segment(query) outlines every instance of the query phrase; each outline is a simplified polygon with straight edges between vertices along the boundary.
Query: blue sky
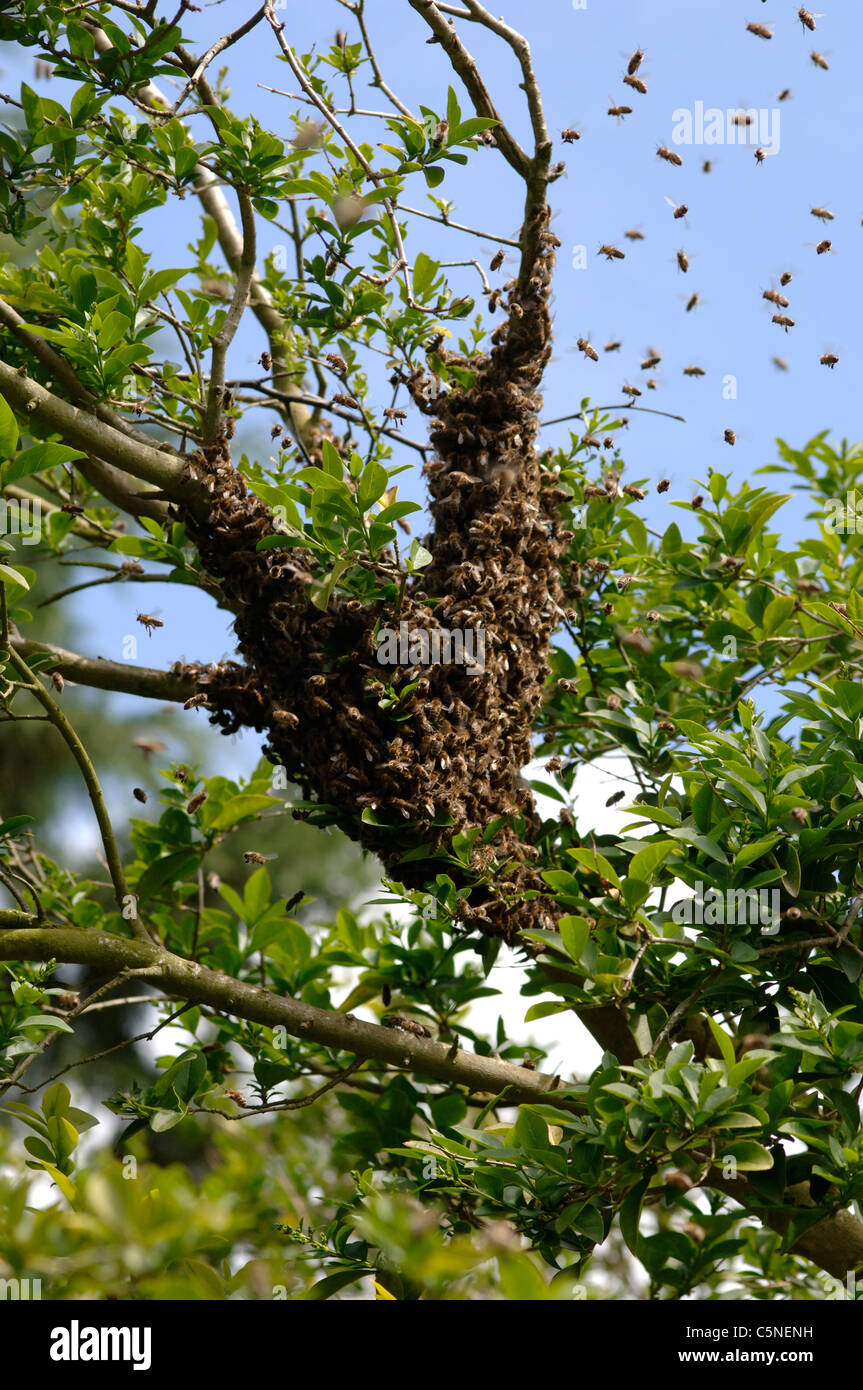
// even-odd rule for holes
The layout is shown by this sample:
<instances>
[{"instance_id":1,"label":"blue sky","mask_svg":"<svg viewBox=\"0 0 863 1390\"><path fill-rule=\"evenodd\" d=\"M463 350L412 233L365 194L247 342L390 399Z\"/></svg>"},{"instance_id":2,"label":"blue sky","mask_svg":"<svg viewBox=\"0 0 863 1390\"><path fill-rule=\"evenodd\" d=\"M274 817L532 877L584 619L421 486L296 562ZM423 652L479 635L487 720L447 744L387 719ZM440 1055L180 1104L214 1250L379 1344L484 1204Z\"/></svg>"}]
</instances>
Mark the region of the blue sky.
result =
<instances>
[{"instance_id":1,"label":"blue sky","mask_svg":"<svg viewBox=\"0 0 863 1390\"><path fill-rule=\"evenodd\" d=\"M530 38L552 135L571 125L583 133L580 142L556 149L568 171L551 189L555 231L562 241L554 293L555 354L545 382L545 419L576 409L585 394L598 403L621 403L623 381L644 387L640 362L648 345L662 352L655 393L646 391L640 403L685 416L686 423L635 413L623 445L628 478L671 476L673 487L664 499L651 492L643 514L658 529L684 515L667 502L690 497L710 466L742 478L774 459L777 434L797 446L823 427L855 439L862 362L859 329L863 200L858 185L859 155L849 135L858 125L856 82L863 35L863 7L854 0L832 0L814 35L802 29L793 0L604 0L497 0L506 20ZM165 595L165 627L138 643L138 661L163 666L178 658L217 659L233 650L229 623L205 595L155 587L94 590L68 601L88 628L87 651L117 658L138 606L157 612ZM426 45L427 28L404 0L368 0L367 19L384 74L408 105L443 109L452 74L439 45ZM481 150L465 172L450 164L441 194L455 200L455 219L507 236L518 233L521 193L517 180L494 150ZM293 103L262 89L260 83L295 91L290 70L277 58L269 30L264 25L227 54L232 109L255 114L264 126L288 138ZM673 146L675 111L762 107L780 115L779 150L758 166L751 146ZM514 59L504 44L472 24L460 27L505 118L526 143L528 127ZM321 0L312 7L289 3L279 12L288 40L301 50L329 46L337 27L357 38L356 24L342 5ZM184 264L185 244L197 234L194 202L189 199L153 214L140 241L160 266ZM486 266L494 245L413 219L408 245L447 260L478 256ZM250 0L221 0L184 19L188 46L198 51L249 16ZM795 276L787 290L796 327L788 335L770 321L774 310L760 296L785 269ZM264 340L250 315L233 347L231 374L252 375ZM19 63L6 50L4 84L23 78L62 100L63 82L35 83L29 54ZM627 57L642 47L646 96L622 86ZM267 458L267 431L254 423L240 428L238 441L252 456ZM591 364L573 349L579 335L599 347L620 338L622 349ZM234 771L258 756L254 735L229 752ZM796 500L781 514L783 530L802 525L803 507ZM657 144L672 145L685 162L677 169L656 157ZM611 263L595 253L606 241L625 249L626 260ZM358 102L381 110L383 98L357 81ZM381 121L359 123L363 139L386 140ZM745 32L749 20L775 27L770 42ZM423 499L417 473L401 482L401 494ZM605 114L612 101L634 107L622 123ZM689 206L686 223L674 221L666 196ZM277 229L260 225L262 253L280 240ZM450 272L466 291L478 288L475 271ZM808 210L827 205L836 219L825 228ZM422 182L404 200L430 208ZM827 349L842 359L833 372L818 364ZM543 442L565 442L567 426L553 426ZM836 253L817 256L814 245L829 235ZM681 375L690 363L706 369L700 380ZM826 55L829 72L814 66L812 48ZM684 301L696 290L703 303L687 314ZM675 261L681 247L692 263L684 275ZM739 436L733 451L721 439L727 426ZM586 268L573 268L579 247L586 248ZM645 240L630 243L623 233L635 226ZM788 358L788 372L775 369L773 354ZM412 417L406 430L421 437L422 422ZM775 96L786 86L793 96L779 105ZM729 377L736 381L736 399L727 399ZM214 738L220 764L226 741Z\"/></svg>"}]
</instances>

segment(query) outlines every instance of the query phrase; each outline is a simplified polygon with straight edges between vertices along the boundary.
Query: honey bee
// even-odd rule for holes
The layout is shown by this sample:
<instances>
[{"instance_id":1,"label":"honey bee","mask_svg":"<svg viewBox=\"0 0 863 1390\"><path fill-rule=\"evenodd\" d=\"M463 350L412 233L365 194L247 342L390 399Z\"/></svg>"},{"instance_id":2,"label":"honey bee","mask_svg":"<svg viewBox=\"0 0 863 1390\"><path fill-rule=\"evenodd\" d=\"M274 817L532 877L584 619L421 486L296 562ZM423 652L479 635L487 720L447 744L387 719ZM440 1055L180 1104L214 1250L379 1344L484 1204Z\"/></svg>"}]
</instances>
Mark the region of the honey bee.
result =
<instances>
[{"instance_id":1,"label":"honey bee","mask_svg":"<svg viewBox=\"0 0 863 1390\"><path fill-rule=\"evenodd\" d=\"M683 162L680 155L664 146L660 145L656 152L659 157L671 164L677 166L681 166Z\"/></svg>"},{"instance_id":2,"label":"honey bee","mask_svg":"<svg viewBox=\"0 0 863 1390\"><path fill-rule=\"evenodd\" d=\"M501 290L496 289L489 294L488 307L490 313L496 312L501 298Z\"/></svg>"},{"instance_id":3,"label":"honey bee","mask_svg":"<svg viewBox=\"0 0 863 1390\"><path fill-rule=\"evenodd\" d=\"M677 265L682 273L687 273L689 269L689 258L681 248L676 254Z\"/></svg>"},{"instance_id":4,"label":"honey bee","mask_svg":"<svg viewBox=\"0 0 863 1390\"><path fill-rule=\"evenodd\" d=\"M706 174L711 173L713 166L713 162L708 159L704 159L702 166L702 172Z\"/></svg>"},{"instance_id":5,"label":"honey bee","mask_svg":"<svg viewBox=\"0 0 863 1390\"><path fill-rule=\"evenodd\" d=\"M657 493L662 494L668 491L670 487L670 479L663 477L657 485L656 489Z\"/></svg>"},{"instance_id":6,"label":"honey bee","mask_svg":"<svg viewBox=\"0 0 863 1390\"><path fill-rule=\"evenodd\" d=\"M408 1032L419 1038L428 1038L432 1035L424 1025L400 1015L389 1014L381 1016L381 1024L385 1027Z\"/></svg>"},{"instance_id":7,"label":"honey bee","mask_svg":"<svg viewBox=\"0 0 863 1390\"><path fill-rule=\"evenodd\" d=\"M50 677L52 685L58 694L62 694L65 687L65 681L62 675L59 671L53 671Z\"/></svg>"},{"instance_id":8,"label":"honey bee","mask_svg":"<svg viewBox=\"0 0 863 1390\"><path fill-rule=\"evenodd\" d=\"M353 397L344 393L337 393L332 396L331 405L339 405L356 410L360 410L360 403Z\"/></svg>"},{"instance_id":9,"label":"honey bee","mask_svg":"<svg viewBox=\"0 0 863 1390\"><path fill-rule=\"evenodd\" d=\"M803 7L798 8L798 17L803 27L815 32L816 26L815 16Z\"/></svg>"},{"instance_id":10,"label":"honey bee","mask_svg":"<svg viewBox=\"0 0 863 1390\"><path fill-rule=\"evenodd\" d=\"M786 358L775 356L771 358L778 370L786 371L790 368Z\"/></svg>"},{"instance_id":11,"label":"honey bee","mask_svg":"<svg viewBox=\"0 0 863 1390\"><path fill-rule=\"evenodd\" d=\"M729 428L725 428L723 437L726 443L732 446L736 444L736 440L737 438L735 432Z\"/></svg>"},{"instance_id":12,"label":"honey bee","mask_svg":"<svg viewBox=\"0 0 863 1390\"><path fill-rule=\"evenodd\" d=\"M611 245L607 244L601 245L597 254L605 256L607 260L621 259L625 258L625 253Z\"/></svg>"},{"instance_id":13,"label":"honey bee","mask_svg":"<svg viewBox=\"0 0 863 1390\"><path fill-rule=\"evenodd\" d=\"M626 116L632 113L632 108L626 105L617 105L612 102L607 111L607 115L615 117L620 121Z\"/></svg>"},{"instance_id":14,"label":"honey bee","mask_svg":"<svg viewBox=\"0 0 863 1390\"><path fill-rule=\"evenodd\" d=\"M599 354L588 341L582 338L577 338L577 347L583 353L585 357L595 362L599 361Z\"/></svg>"},{"instance_id":15,"label":"honey bee","mask_svg":"<svg viewBox=\"0 0 863 1390\"><path fill-rule=\"evenodd\" d=\"M561 140L565 143L571 143L580 140L581 136L580 132L572 128L566 128L561 133Z\"/></svg>"},{"instance_id":16,"label":"honey bee","mask_svg":"<svg viewBox=\"0 0 863 1390\"><path fill-rule=\"evenodd\" d=\"M272 356L267 350L261 353L259 360L259 365L266 371L270 371L272 364Z\"/></svg>"},{"instance_id":17,"label":"honey bee","mask_svg":"<svg viewBox=\"0 0 863 1390\"><path fill-rule=\"evenodd\" d=\"M207 791L202 789L194 795L187 803L185 809L187 814L193 815L207 799L208 795Z\"/></svg>"},{"instance_id":18,"label":"honey bee","mask_svg":"<svg viewBox=\"0 0 863 1390\"><path fill-rule=\"evenodd\" d=\"M693 498L690 504L693 510L698 510L704 505L704 496L699 494Z\"/></svg>"},{"instance_id":19,"label":"honey bee","mask_svg":"<svg viewBox=\"0 0 863 1390\"><path fill-rule=\"evenodd\" d=\"M206 704L208 698L206 693L197 693L184 702L183 709L190 709L197 708Z\"/></svg>"},{"instance_id":20,"label":"honey bee","mask_svg":"<svg viewBox=\"0 0 863 1390\"><path fill-rule=\"evenodd\" d=\"M657 381L653 378L648 378L645 383L648 390L656 390L658 385Z\"/></svg>"},{"instance_id":21,"label":"honey bee","mask_svg":"<svg viewBox=\"0 0 863 1390\"><path fill-rule=\"evenodd\" d=\"M838 355L826 351L819 359L821 364L833 369L839 360Z\"/></svg>"},{"instance_id":22,"label":"honey bee","mask_svg":"<svg viewBox=\"0 0 863 1390\"><path fill-rule=\"evenodd\" d=\"M632 88L641 94L646 94L648 90L647 85L642 79L634 75L626 73L623 78L624 84Z\"/></svg>"},{"instance_id":23,"label":"honey bee","mask_svg":"<svg viewBox=\"0 0 863 1390\"><path fill-rule=\"evenodd\" d=\"M685 217L689 209L686 204L681 204L674 207L672 203L673 209L673 216L675 220L679 220ZM666 200L670 202L672 200Z\"/></svg>"},{"instance_id":24,"label":"honey bee","mask_svg":"<svg viewBox=\"0 0 863 1390\"><path fill-rule=\"evenodd\" d=\"M758 166L764 163L766 152L763 148L759 147L754 152L754 157Z\"/></svg>"},{"instance_id":25,"label":"honey bee","mask_svg":"<svg viewBox=\"0 0 863 1390\"><path fill-rule=\"evenodd\" d=\"M776 291L772 289L763 291L762 298L776 305L781 308L788 308L790 302L787 297Z\"/></svg>"},{"instance_id":26,"label":"honey bee","mask_svg":"<svg viewBox=\"0 0 863 1390\"><path fill-rule=\"evenodd\" d=\"M601 449L601 441L592 435L588 434L582 437L581 444L585 447L596 450Z\"/></svg>"},{"instance_id":27,"label":"honey bee","mask_svg":"<svg viewBox=\"0 0 863 1390\"><path fill-rule=\"evenodd\" d=\"M686 305L686 312L691 312L697 305L701 301L698 292L694 292L690 297Z\"/></svg>"},{"instance_id":28,"label":"honey bee","mask_svg":"<svg viewBox=\"0 0 863 1390\"><path fill-rule=\"evenodd\" d=\"M299 719L297 715L291 711L279 708L273 711L273 721L278 725L285 726L291 729L296 729L299 725Z\"/></svg>"},{"instance_id":29,"label":"honey bee","mask_svg":"<svg viewBox=\"0 0 863 1390\"><path fill-rule=\"evenodd\" d=\"M625 484L622 490L624 494L637 501L644 500L645 494L644 490L633 484Z\"/></svg>"},{"instance_id":30,"label":"honey bee","mask_svg":"<svg viewBox=\"0 0 863 1390\"><path fill-rule=\"evenodd\" d=\"M642 391L638 388L626 383L621 388L623 393L633 399L642 396Z\"/></svg>"},{"instance_id":31,"label":"honey bee","mask_svg":"<svg viewBox=\"0 0 863 1390\"><path fill-rule=\"evenodd\" d=\"M832 241L828 239L824 239L816 245L816 251L819 256L831 250L832 246Z\"/></svg>"},{"instance_id":32,"label":"honey bee","mask_svg":"<svg viewBox=\"0 0 863 1390\"><path fill-rule=\"evenodd\" d=\"M824 222L830 221L834 220L834 214L826 208L822 207L813 207L809 210L813 216Z\"/></svg>"},{"instance_id":33,"label":"honey bee","mask_svg":"<svg viewBox=\"0 0 863 1390\"><path fill-rule=\"evenodd\" d=\"M152 631L158 628L162 628L164 625L163 621L152 615L139 612L136 616L136 620L147 630L148 636L152 636Z\"/></svg>"},{"instance_id":34,"label":"honey bee","mask_svg":"<svg viewBox=\"0 0 863 1390\"><path fill-rule=\"evenodd\" d=\"M555 755L544 764L545 770L549 772L559 772L563 766L561 756Z\"/></svg>"},{"instance_id":35,"label":"honey bee","mask_svg":"<svg viewBox=\"0 0 863 1390\"><path fill-rule=\"evenodd\" d=\"M627 67L627 75L632 76L637 72L644 58L644 51L641 49L637 49L630 58Z\"/></svg>"},{"instance_id":36,"label":"honey bee","mask_svg":"<svg viewBox=\"0 0 863 1390\"><path fill-rule=\"evenodd\" d=\"M441 119L436 126L431 141L433 147L438 148L444 145L447 140L449 129L449 122L445 119Z\"/></svg>"},{"instance_id":37,"label":"honey bee","mask_svg":"<svg viewBox=\"0 0 863 1390\"><path fill-rule=\"evenodd\" d=\"M137 748L147 755L149 754L166 751L167 745L160 740L141 738L133 739L133 746Z\"/></svg>"},{"instance_id":38,"label":"honey bee","mask_svg":"<svg viewBox=\"0 0 863 1390\"><path fill-rule=\"evenodd\" d=\"M810 54L811 61L822 70L829 71L829 64L823 54L812 51Z\"/></svg>"},{"instance_id":39,"label":"honey bee","mask_svg":"<svg viewBox=\"0 0 863 1390\"><path fill-rule=\"evenodd\" d=\"M392 420L396 429L400 428L401 424L407 419L407 412L402 409L392 407L384 408L383 414L385 418Z\"/></svg>"},{"instance_id":40,"label":"honey bee","mask_svg":"<svg viewBox=\"0 0 863 1390\"><path fill-rule=\"evenodd\" d=\"M739 110L732 116L732 124L737 127L743 126L748 128L752 124L753 118L751 114L743 110Z\"/></svg>"},{"instance_id":41,"label":"honey bee","mask_svg":"<svg viewBox=\"0 0 863 1390\"><path fill-rule=\"evenodd\" d=\"M793 278L793 273L785 271L780 276L780 283L783 287L790 283Z\"/></svg>"},{"instance_id":42,"label":"honey bee","mask_svg":"<svg viewBox=\"0 0 863 1390\"><path fill-rule=\"evenodd\" d=\"M142 803L147 803L147 794L141 787L134 787L132 793L136 800Z\"/></svg>"},{"instance_id":43,"label":"honey bee","mask_svg":"<svg viewBox=\"0 0 863 1390\"><path fill-rule=\"evenodd\" d=\"M347 372L347 363L343 357L339 354L334 352L326 353L326 360L331 367L337 372L343 374Z\"/></svg>"},{"instance_id":44,"label":"honey bee","mask_svg":"<svg viewBox=\"0 0 863 1390\"><path fill-rule=\"evenodd\" d=\"M759 23L751 22L746 24L746 30L764 39L772 39L773 35L772 30L765 25Z\"/></svg>"},{"instance_id":45,"label":"honey bee","mask_svg":"<svg viewBox=\"0 0 863 1390\"><path fill-rule=\"evenodd\" d=\"M608 797L605 804L607 808L613 806L623 799L626 794L624 790L619 790Z\"/></svg>"},{"instance_id":46,"label":"honey bee","mask_svg":"<svg viewBox=\"0 0 863 1390\"><path fill-rule=\"evenodd\" d=\"M791 89L785 88L780 91L777 95L777 100L782 101L790 99L792 95Z\"/></svg>"},{"instance_id":47,"label":"honey bee","mask_svg":"<svg viewBox=\"0 0 863 1390\"><path fill-rule=\"evenodd\" d=\"M276 854L263 854L253 850L248 850L243 852L242 856L245 863L249 864L262 865L271 860L276 858Z\"/></svg>"},{"instance_id":48,"label":"honey bee","mask_svg":"<svg viewBox=\"0 0 863 1390\"><path fill-rule=\"evenodd\" d=\"M683 375L691 377L700 377L705 375L705 370L697 366L688 366L683 369Z\"/></svg>"},{"instance_id":49,"label":"honey bee","mask_svg":"<svg viewBox=\"0 0 863 1390\"><path fill-rule=\"evenodd\" d=\"M614 449L615 447L615 442L612 436L608 436L603 439L603 447L605 450Z\"/></svg>"},{"instance_id":50,"label":"honey bee","mask_svg":"<svg viewBox=\"0 0 863 1390\"><path fill-rule=\"evenodd\" d=\"M634 242L639 241L644 239L644 234L638 229L631 229L624 232L626 238Z\"/></svg>"},{"instance_id":51,"label":"honey bee","mask_svg":"<svg viewBox=\"0 0 863 1390\"><path fill-rule=\"evenodd\" d=\"M649 370L658 365L661 360L661 356L657 350L648 347L646 356L641 365L641 370Z\"/></svg>"},{"instance_id":52,"label":"honey bee","mask_svg":"<svg viewBox=\"0 0 863 1390\"><path fill-rule=\"evenodd\" d=\"M774 314L771 321L783 327L785 332L787 333L790 327L794 327L795 321L786 315L782 314Z\"/></svg>"},{"instance_id":53,"label":"honey bee","mask_svg":"<svg viewBox=\"0 0 863 1390\"><path fill-rule=\"evenodd\" d=\"M490 271L497 271L503 263L505 258L505 253L502 247L495 252L495 253L491 259L490 264Z\"/></svg>"},{"instance_id":54,"label":"honey bee","mask_svg":"<svg viewBox=\"0 0 863 1390\"><path fill-rule=\"evenodd\" d=\"M622 345L622 341L611 340L604 345L603 351L607 353L618 351Z\"/></svg>"}]
</instances>

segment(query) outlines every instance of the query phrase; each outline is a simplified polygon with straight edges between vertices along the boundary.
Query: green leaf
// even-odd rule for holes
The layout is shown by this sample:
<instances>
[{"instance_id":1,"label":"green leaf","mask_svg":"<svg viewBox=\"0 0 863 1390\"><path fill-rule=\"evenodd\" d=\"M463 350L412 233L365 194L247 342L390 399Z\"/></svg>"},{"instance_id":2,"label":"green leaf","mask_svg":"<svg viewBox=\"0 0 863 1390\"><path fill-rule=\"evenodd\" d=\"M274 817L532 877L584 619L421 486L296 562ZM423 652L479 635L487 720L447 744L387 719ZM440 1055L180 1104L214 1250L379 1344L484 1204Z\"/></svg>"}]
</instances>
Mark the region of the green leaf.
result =
<instances>
[{"instance_id":1,"label":"green leaf","mask_svg":"<svg viewBox=\"0 0 863 1390\"><path fill-rule=\"evenodd\" d=\"M14 452L17 445L19 434L17 421L4 397L0 394L0 459L8 460Z\"/></svg>"},{"instance_id":2,"label":"green leaf","mask_svg":"<svg viewBox=\"0 0 863 1390\"><path fill-rule=\"evenodd\" d=\"M4 469L3 478L4 485L34 474L48 468L68 463L86 456L83 452L60 443L48 441L36 444L18 454Z\"/></svg>"},{"instance_id":3,"label":"green leaf","mask_svg":"<svg viewBox=\"0 0 863 1390\"><path fill-rule=\"evenodd\" d=\"M579 916L567 915L560 918L558 925L562 942L570 958L577 964L580 960L583 952L589 938L590 930L587 920Z\"/></svg>"}]
</instances>

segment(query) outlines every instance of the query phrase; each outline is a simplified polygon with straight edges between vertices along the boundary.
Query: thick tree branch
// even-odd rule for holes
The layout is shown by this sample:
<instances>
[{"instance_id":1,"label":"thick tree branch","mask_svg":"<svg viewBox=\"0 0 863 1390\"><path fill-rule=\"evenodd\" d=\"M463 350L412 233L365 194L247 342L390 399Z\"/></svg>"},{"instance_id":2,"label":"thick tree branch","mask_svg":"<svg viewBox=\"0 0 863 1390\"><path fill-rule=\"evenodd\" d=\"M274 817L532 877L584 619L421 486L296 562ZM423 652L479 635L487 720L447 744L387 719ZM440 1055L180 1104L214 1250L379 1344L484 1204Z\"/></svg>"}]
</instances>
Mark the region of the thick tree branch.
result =
<instances>
[{"instance_id":1,"label":"thick tree branch","mask_svg":"<svg viewBox=\"0 0 863 1390\"><path fill-rule=\"evenodd\" d=\"M239 326L246 305L255 268L256 246L254 211L251 200L246 192L237 189L242 221L242 246L239 264L236 268L236 279L232 300L223 324L212 340L212 357L204 429L204 443L212 443L215 439L222 413L227 352Z\"/></svg>"},{"instance_id":2,"label":"thick tree branch","mask_svg":"<svg viewBox=\"0 0 863 1390\"><path fill-rule=\"evenodd\" d=\"M203 509L202 499L183 459L131 437L98 418L92 411L71 405L4 362L0 361L0 390L10 406L26 419L31 419L47 431L58 434L70 446L87 452L142 480L153 484L166 495L195 509Z\"/></svg>"},{"instance_id":3,"label":"thick tree branch","mask_svg":"<svg viewBox=\"0 0 863 1390\"><path fill-rule=\"evenodd\" d=\"M189 699L198 689L195 674L176 675L169 671L133 666L100 658L90 658L51 644L13 635L11 639L11 647L23 657L44 653L56 658L50 668L68 679L90 687L149 698L182 703Z\"/></svg>"}]
</instances>

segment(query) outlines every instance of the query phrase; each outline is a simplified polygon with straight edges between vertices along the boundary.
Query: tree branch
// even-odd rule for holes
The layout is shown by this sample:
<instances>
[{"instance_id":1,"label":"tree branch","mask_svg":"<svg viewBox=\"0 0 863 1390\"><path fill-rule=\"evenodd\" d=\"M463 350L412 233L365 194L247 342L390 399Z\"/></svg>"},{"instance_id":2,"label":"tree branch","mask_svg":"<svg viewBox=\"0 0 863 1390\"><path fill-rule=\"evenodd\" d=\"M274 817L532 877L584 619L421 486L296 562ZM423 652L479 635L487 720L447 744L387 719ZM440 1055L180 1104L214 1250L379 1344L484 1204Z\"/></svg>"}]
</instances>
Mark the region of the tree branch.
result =
<instances>
[{"instance_id":1,"label":"tree branch","mask_svg":"<svg viewBox=\"0 0 863 1390\"><path fill-rule=\"evenodd\" d=\"M23 657L44 653L56 658L50 669L85 686L154 699L183 703L198 690L196 677L191 674L176 675L169 671L133 666L100 658L89 658L52 644L12 635L10 646Z\"/></svg>"}]
</instances>

